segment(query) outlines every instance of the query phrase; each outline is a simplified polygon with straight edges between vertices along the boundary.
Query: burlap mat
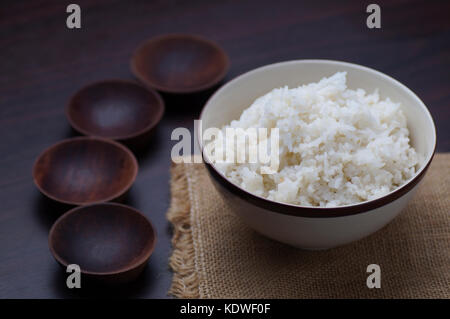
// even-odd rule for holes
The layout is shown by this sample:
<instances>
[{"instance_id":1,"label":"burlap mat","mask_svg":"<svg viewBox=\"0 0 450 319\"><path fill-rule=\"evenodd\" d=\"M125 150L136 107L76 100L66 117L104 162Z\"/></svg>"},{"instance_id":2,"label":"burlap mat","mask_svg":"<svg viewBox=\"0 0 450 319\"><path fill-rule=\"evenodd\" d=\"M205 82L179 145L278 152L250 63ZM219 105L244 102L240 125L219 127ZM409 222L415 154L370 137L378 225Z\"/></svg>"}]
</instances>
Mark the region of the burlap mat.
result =
<instances>
[{"instance_id":1,"label":"burlap mat","mask_svg":"<svg viewBox=\"0 0 450 319\"><path fill-rule=\"evenodd\" d=\"M414 199L405 211L387 226L370 237L348 245L326 251L302 251L265 238L249 228L228 208L212 185L203 164L173 164L171 185L172 199L168 217L174 227L173 248L170 265L174 272L172 285L168 294L184 298L450 298L450 292L450 153L436 155L430 168ZM366 285L367 266L374 263L381 266L381 288L368 289Z\"/></svg>"}]
</instances>

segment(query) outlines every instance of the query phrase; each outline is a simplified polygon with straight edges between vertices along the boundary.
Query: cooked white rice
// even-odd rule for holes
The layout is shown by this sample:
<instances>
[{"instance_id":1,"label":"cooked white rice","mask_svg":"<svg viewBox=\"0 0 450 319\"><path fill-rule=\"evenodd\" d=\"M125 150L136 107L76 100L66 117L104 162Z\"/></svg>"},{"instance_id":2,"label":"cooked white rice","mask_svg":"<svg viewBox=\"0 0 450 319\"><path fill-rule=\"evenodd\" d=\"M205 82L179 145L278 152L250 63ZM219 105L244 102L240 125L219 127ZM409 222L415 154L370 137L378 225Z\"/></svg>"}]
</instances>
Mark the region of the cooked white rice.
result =
<instances>
[{"instance_id":1,"label":"cooked white rice","mask_svg":"<svg viewBox=\"0 0 450 319\"><path fill-rule=\"evenodd\" d=\"M346 87L346 72L339 72L328 78L324 78L318 82L291 89L287 87L275 89L259 98L248 108L244 110L239 120L233 121L225 127L240 128L279 128L279 168L275 174L261 174L261 164L238 163L216 164L220 171L233 182L252 193L276 201L305 206L331 207L352 204L377 198L397 188L414 175L419 159L415 151L409 144L409 133L406 120L399 103L395 103L389 99L381 100L377 91L368 95L363 89L351 90Z\"/></svg>"}]
</instances>

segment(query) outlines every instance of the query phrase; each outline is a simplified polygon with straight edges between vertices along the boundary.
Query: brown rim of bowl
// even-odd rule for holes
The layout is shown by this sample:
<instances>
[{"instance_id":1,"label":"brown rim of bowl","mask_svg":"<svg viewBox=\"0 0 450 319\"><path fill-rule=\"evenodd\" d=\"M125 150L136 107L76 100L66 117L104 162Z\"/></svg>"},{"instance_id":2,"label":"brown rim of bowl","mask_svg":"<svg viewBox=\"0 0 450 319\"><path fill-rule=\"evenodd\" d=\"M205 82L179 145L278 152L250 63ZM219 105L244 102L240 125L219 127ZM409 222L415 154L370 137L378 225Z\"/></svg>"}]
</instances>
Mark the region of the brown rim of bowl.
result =
<instances>
[{"instance_id":1,"label":"brown rim of bowl","mask_svg":"<svg viewBox=\"0 0 450 319\"><path fill-rule=\"evenodd\" d=\"M130 206L118 203L107 203L103 202L101 203L96 203L77 207L73 208L66 212L57 219L52 226L49 232L48 241L49 247L52 254L57 261L64 266L67 267L69 263L59 256L54 250L51 240L55 228L59 221L63 218L70 214L76 213L77 211L88 207L101 205L105 205L118 206L129 209L138 214L142 216L148 223L152 229L154 234L153 238L153 242L151 247L147 253L142 257L134 262L130 265L122 269L116 271L104 272L96 272L83 270L80 266L81 273L87 275L102 276L113 275L117 275L137 268L148 260L152 254L156 245L157 239L157 233L156 229L150 220L146 216L136 209Z\"/></svg>"},{"instance_id":2,"label":"brown rim of bowl","mask_svg":"<svg viewBox=\"0 0 450 319\"><path fill-rule=\"evenodd\" d=\"M200 146L203 161L209 173L219 184L230 192L243 200L263 209L270 210L271 212L298 217L319 218L328 218L348 216L367 212L385 205L399 198L413 188L422 179L431 163L436 150L437 139L435 139L431 155L427 162L422 164L414 176L408 181L387 194L381 197L375 199L354 204L334 207L326 207L304 206L278 202L253 194L232 182L216 169L209 161L205 159L204 148L200 139L202 126L200 124L197 129L197 141ZM403 84L395 79L379 71L367 67L352 63L322 59L323 60L316 59L310 60L307 59L303 60L295 60L280 62L259 67L244 73L236 77L227 83L210 97L205 104L200 114L200 121L203 117L206 106L218 93L232 82L248 74L264 68L286 63L299 61L312 62L339 62L339 64L354 66L365 69L368 71L377 73L398 85L411 94L421 102L429 116L434 130L434 136L437 137L436 127L431 114L421 99L411 90Z\"/></svg>"},{"instance_id":3,"label":"brown rim of bowl","mask_svg":"<svg viewBox=\"0 0 450 319\"><path fill-rule=\"evenodd\" d=\"M226 52L215 42L199 35L184 33L167 33L169 34L157 35L140 43L133 53L130 62L132 72L140 82L149 87L164 93L175 94L185 94L201 92L210 88L219 83L226 75L229 69L230 64L230 60ZM213 48L223 56L225 61L223 70L211 81L208 83L191 88L173 88L156 83L148 80L136 66L135 63L135 57L140 49L149 43L152 42L167 38L182 38L180 37L193 39L205 43Z\"/></svg>"},{"instance_id":4,"label":"brown rim of bowl","mask_svg":"<svg viewBox=\"0 0 450 319\"><path fill-rule=\"evenodd\" d=\"M71 127L76 131L86 136L90 136L95 137L123 141L130 140L138 137L148 132L157 126L161 120L165 112L165 105L164 101L161 96L157 91L138 82L134 81L119 79L107 79L94 82L82 87L73 94L70 98L65 107L65 115ZM69 113L69 110L72 104L73 99L82 91L88 88L101 84L106 84L104 83L109 83L128 84L137 86L144 89L155 96L160 106L158 115L154 121L144 128L134 133L126 135L120 136L116 136L106 137L97 135L84 129L80 127L74 122Z\"/></svg>"},{"instance_id":5,"label":"brown rim of bowl","mask_svg":"<svg viewBox=\"0 0 450 319\"><path fill-rule=\"evenodd\" d=\"M42 194L51 199L57 202L69 205L76 206L84 206L98 204L108 202L118 198L126 193L131 187L134 183L138 174L139 166L136 158L132 152L128 148L122 144L113 140L99 137L89 136L83 136L79 137L76 137L65 139L61 141L57 142L46 148L41 152L34 162L32 170L33 181L35 185ZM53 148L61 145L67 143L78 140L88 140L94 140L111 144L123 150L132 160L134 164L133 176L127 186L120 191L115 194L103 199L93 202L86 203L82 202L67 201L65 200L59 199L45 191L41 187L37 182L36 177L36 167L37 163L42 156L47 152Z\"/></svg>"}]
</instances>

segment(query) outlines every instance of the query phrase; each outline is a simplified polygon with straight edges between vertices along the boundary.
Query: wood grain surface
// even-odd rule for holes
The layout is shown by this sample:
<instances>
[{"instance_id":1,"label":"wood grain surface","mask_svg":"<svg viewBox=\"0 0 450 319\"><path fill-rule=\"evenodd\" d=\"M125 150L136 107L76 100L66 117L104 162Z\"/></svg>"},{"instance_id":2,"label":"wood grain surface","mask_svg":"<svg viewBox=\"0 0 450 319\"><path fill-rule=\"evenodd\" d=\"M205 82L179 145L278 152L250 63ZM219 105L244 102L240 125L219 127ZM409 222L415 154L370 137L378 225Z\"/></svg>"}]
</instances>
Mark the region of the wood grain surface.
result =
<instances>
[{"instance_id":1,"label":"wood grain surface","mask_svg":"<svg viewBox=\"0 0 450 319\"><path fill-rule=\"evenodd\" d=\"M382 29L366 28L366 6L372 2L364 1L146 1L112 0L76 1L82 8L82 29L71 30L66 27L66 7L71 1L51 1L41 0L25 1L1 0L0 5L0 202L0 298L49 298L116 297L166 298L171 279L168 263L171 233L165 214L169 204L169 172L171 147L176 143L169 138L175 127L192 127L209 92L192 96L165 96L166 112L153 138L151 149L137 154L140 167L139 174L126 202L143 212L154 224L158 234L158 243L143 276L136 282L120 289L103 289L99 288L70 290L65 287L66 277L50 254L48 246L48 232L53 222L65 209L44 198L33 185L31 172L33 161L43 149L60 140L74 135L64 115L64 108L70 96L86 84L110 78L133 79L130 69L130 58L133 51L144 39L164 33L183 32L199 34L219 43L229 54L231 65L225 81L256 67L284 60L313 58L334 59L357 63L377 69L397 79L416 92L429 108L434 118L438 133L438 151L450 151L450 75L450 34L450 1L377 1L382 11Z\"/></svg>"}]
</instances>

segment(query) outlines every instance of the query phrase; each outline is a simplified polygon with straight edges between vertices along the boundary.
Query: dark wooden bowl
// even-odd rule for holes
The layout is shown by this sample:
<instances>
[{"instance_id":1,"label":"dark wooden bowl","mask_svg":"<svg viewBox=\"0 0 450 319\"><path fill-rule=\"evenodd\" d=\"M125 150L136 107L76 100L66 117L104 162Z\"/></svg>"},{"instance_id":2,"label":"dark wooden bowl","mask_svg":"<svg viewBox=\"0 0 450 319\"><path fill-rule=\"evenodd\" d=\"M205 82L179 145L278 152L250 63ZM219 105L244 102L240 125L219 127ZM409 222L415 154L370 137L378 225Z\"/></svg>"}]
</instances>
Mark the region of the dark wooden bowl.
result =
<instances>
[{"instance_id":1,"label":"dark wooden bowl","mask_svg":"<svg viewBox=\"0 0 450 319\"><path fill-rule=\"evenodd\" d=\"M90 137L77 137L75 138L67 139L55 144L47 149L37 158L33 168L33 179L38 189L48 197L59 202L71 205L83 205L113 200L123 196L134 182L138 171L138 164L134 155L122 144L107 139Z\"/></svg>"},{"instance_id":2,"label":"dark wooden bowl","mask_svg":"<svg viewBox=\"0 0 450 319\"><path fill-rule=\"evenodd\" d=\"M199 36L184 34L170 34L153 38L140 45L134 53L131 60L131 68L134 75L147 86L166 93L189 93L198 92L209 88L220 82L227 73L229 65L229 59L225 52L218 45L211 41Z\"/></svg>"},{"instance_id":3,"label":"dark wooden bowl","mask_svg":"<svg viewBox=\"0 0 450 319\"><path fill-rule=\"evenodd\" d=\"M66 115L72 127L77 131L85 135L103 137L118 140L127 144L132 144L143 137L149 137L162 118L164 111L164 102L157 92L130 81L118 80L108 80L88 85L81 89L70 99L66 109Z\"/></svg>"},{"instance_id":4,"label":"dark wooden bowl","mask_svg":"<svg viewBox=\"0 0 450 319\"><path fill-rule=\"evenodd\" d=\"M77 264L81 271L81 284L84 277L109 283L123 283L133 280L141 273L154 249L156 241L156 232L150 221L142 214L133 208L125 205L114 203L104 203L74 208L63 215L54 223L49 234L49 248L56 260L65 268L70 264Z\"/></svg>"}]
</instances>

